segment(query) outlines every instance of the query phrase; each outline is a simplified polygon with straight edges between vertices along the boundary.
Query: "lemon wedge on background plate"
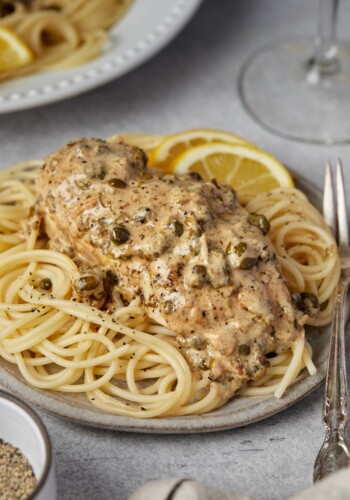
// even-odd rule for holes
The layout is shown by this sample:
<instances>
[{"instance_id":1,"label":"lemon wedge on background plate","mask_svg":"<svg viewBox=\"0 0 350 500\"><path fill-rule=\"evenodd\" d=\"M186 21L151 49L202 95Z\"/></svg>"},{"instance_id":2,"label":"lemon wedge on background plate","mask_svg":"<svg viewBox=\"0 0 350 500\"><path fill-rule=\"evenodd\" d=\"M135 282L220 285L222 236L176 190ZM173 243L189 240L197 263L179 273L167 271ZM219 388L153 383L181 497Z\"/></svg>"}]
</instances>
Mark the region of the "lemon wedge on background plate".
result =
<instances>
[{"instance_id":1,"label":"lemon wedge on background plate","mask_svg":"<svg viewBox=\"0 0 350 500\"><path fill-rule=\"evenodd\" d=\"M197 171L205 180L214 178L220 183L231 185L237 192L240 203L245 204L258 193L266 192L279 187L294 187L294 182L288 170L273 156L249 144L230 144L217 142L194 147L178 155L170 162L169 171L179 175Z\"/></svg>"},{"instance_id":2,"label":"lemon wedge on background plate","mask_svg":"<svg viewBox=\"0 0 350 500\"><path fill-rule=\"evenodd\" d=\"M240 137L231 133L212 129L193 129L166 136L163 140L149 155L149 164L154 167L161 168L168 170L169 163L176 157L186 151L193 147L217 142L222 143L245 144L253 146L251 143Z\"/></svg>"},{"instance_id":3,"label":"lemon wedge on background plate","mask_svg":"<svg viewBox=\"0 0 350 500\"><path fill-rule=\"evenodd\" d=\"M13 31L5 27L0 27L0 71L8 71L27 64L33 60L34 56L31 50L23 40Z\"/></svg>"}]
</instances>

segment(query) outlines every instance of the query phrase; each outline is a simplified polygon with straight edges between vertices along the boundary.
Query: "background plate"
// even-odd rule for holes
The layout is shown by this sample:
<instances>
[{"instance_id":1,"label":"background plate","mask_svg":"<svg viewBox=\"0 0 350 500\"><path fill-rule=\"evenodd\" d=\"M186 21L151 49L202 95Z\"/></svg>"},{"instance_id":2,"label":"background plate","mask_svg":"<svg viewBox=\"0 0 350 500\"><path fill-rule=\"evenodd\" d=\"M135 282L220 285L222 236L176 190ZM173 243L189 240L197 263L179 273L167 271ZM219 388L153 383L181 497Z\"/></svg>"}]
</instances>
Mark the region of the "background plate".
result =
<instances>
[{"instance_id":1,"label":"background plate","mask_svg":"<svg viewBox=\"0 0 350 500\"><path fill-rule=\"evenodd\" d=\"M135 0L123 19L109 31L109 38L104 51L100 56L89 63L69 70L40 73L8 81L0 84L0 114L35 107L65 99L95 88L123 75L144 62L158 52L175 37L191 18L203 0Z\"/></svg>"},{"instance_id":2,"label":"background plate","mask_svg":"<svg viewBox=\"0 0 350 500\"><path fill-rule=\"evenodd\" d=\"M16 366L1 360L0 365L0 385L28 402L42 409L86 425L114 430L138 432L169 433L193 433L215 431L247 425L266 418L287 408L301 399L318 386L324 378L326 373L330 327L308 328L307 337L313 348L313 360L318 370L315 376L310 376L305 369L281 399L277 399L272 396L256 397L242 397L234 398L222 407L209 413L199 416L169 417L140 420L129 417L110 415L92 406L83 394L71 394L39 390L28 385L22 378ZM320 209L322 196L321 192L304 178L294 176L297 185L308 197L311 202Z\"/></svg>"}]
</instances>

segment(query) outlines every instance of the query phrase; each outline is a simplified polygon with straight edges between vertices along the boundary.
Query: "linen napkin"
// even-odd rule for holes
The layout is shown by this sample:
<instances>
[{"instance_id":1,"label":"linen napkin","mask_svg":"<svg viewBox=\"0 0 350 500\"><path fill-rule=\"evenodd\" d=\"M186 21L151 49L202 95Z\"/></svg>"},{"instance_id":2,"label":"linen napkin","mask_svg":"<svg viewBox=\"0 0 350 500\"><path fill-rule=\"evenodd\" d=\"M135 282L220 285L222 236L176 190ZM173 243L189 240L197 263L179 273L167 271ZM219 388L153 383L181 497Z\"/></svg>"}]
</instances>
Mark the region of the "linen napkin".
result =
<instances>
[{"instance_id":1,"label":"linen napkin","mask_svg":"<svg viewBox=\"0 0 350 500\"><path fill-rule=\"evenodd\" d=\"M128 500L254 500L253 498L237 493L229 492L213 488L188 478L172 478L153 481L144 485L130 496ZM350 467L339 471L331 475L307 489L290 498L290 500L350 500Z\"/></svg>"}]
</instances>

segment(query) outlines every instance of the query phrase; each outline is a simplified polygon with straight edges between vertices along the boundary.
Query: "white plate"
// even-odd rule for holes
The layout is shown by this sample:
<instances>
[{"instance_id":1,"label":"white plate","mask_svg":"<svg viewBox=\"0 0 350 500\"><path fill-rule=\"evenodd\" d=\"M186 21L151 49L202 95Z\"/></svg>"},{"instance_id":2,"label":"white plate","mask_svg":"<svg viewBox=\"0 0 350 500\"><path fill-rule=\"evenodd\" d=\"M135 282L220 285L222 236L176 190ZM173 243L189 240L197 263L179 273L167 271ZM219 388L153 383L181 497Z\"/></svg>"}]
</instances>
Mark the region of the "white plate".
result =
<instances>
[{"instance_id":1,"label":"white plate","mask_svg":"<svg viewBox=\"0 0 350 500\"><path fill-rule=\"evenodd\" d=\"M73 394L45 391L33 388L25 383L16 366L0 360L0 385L30 403L55 414L75 421L82 424L114 430L137 432L170 433L188 433L218 431L225 429L247 425L266 418L287 408L304 397L319 385L325 376L327 363L330 327L325 327L321 329L308 329L307 337L313 348L313 360L317 368L317 374L310 377L305 368L294 383L279 400L272 396L260 397L242 397L234 398L222 407L209 413L198 416L170 417L148 419L142 420L129 417L115 416L93 407L84 394ZM320 191L304 178L296 178L297 185L308 197L313 204L320 208L322 196Z\"/></svg>"},{"instance_id":2,"label":"white plate","mask_svg":"<svg viewBox=\"0 0 350 500\"><path fill-rule=\"evenodd\" d=\"M121 21L110 31L107 45L103 53L97 58L89 63L70 70L46 72L11 80L0 85L0 114L35 107L65 99L95 88L123 75L147 60L159 51L174 38L192 17L202 0L134 0L134 3Z\"/></svg>"}]
</instances>

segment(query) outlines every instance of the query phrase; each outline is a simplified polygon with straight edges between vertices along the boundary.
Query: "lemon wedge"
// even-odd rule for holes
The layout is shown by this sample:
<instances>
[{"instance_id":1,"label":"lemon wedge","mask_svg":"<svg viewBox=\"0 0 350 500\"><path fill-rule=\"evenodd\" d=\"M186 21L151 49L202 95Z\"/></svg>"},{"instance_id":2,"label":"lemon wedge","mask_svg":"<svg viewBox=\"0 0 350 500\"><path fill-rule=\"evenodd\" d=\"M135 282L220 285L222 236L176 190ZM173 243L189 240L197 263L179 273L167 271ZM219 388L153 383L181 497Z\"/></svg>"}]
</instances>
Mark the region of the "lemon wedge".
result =
<instances>
[{"instance_id":1,"label":"lemon wedge","mask_svg":"<svg viewBox=\"0 0 350 500\"><path fill-rule=\"evenodd\" d=\"M5 27L0 27L0 71L8 71L27 64L31 62L34 57L32 51L20 37L13 31Z\"/></svg>"},{"instance_id":2,"label":"lemon wedge","mask_svg":"<svg viewBox=\"0 0 350 500\"><path fill-rule=\"evenodd\" d=\"M214 178L220 183L229 184L236 190L240 203L245 204L258 193L266 192L278 187L294 187L293 179L287 169L273 156L257 148L248 144L212 143L194 147L175 157L170 163L169 171L179 175L197 171L205 180Z\"/></svg>"},{"instance_id":3,"label":"lemon wedge","mask_svg":"<svg viewBox=\"0 0 350 500\"><path fill-rule=\"evenodd\" d=\"M164 140L149 154L149 164L151 166L168 170L169 163L176 157L191 148L196 146L219 142L222 143L245 144L252 145L252 144L240 137L231 133L212 129L193 129L166 136Z\"/></svg>"}]
</instances>

